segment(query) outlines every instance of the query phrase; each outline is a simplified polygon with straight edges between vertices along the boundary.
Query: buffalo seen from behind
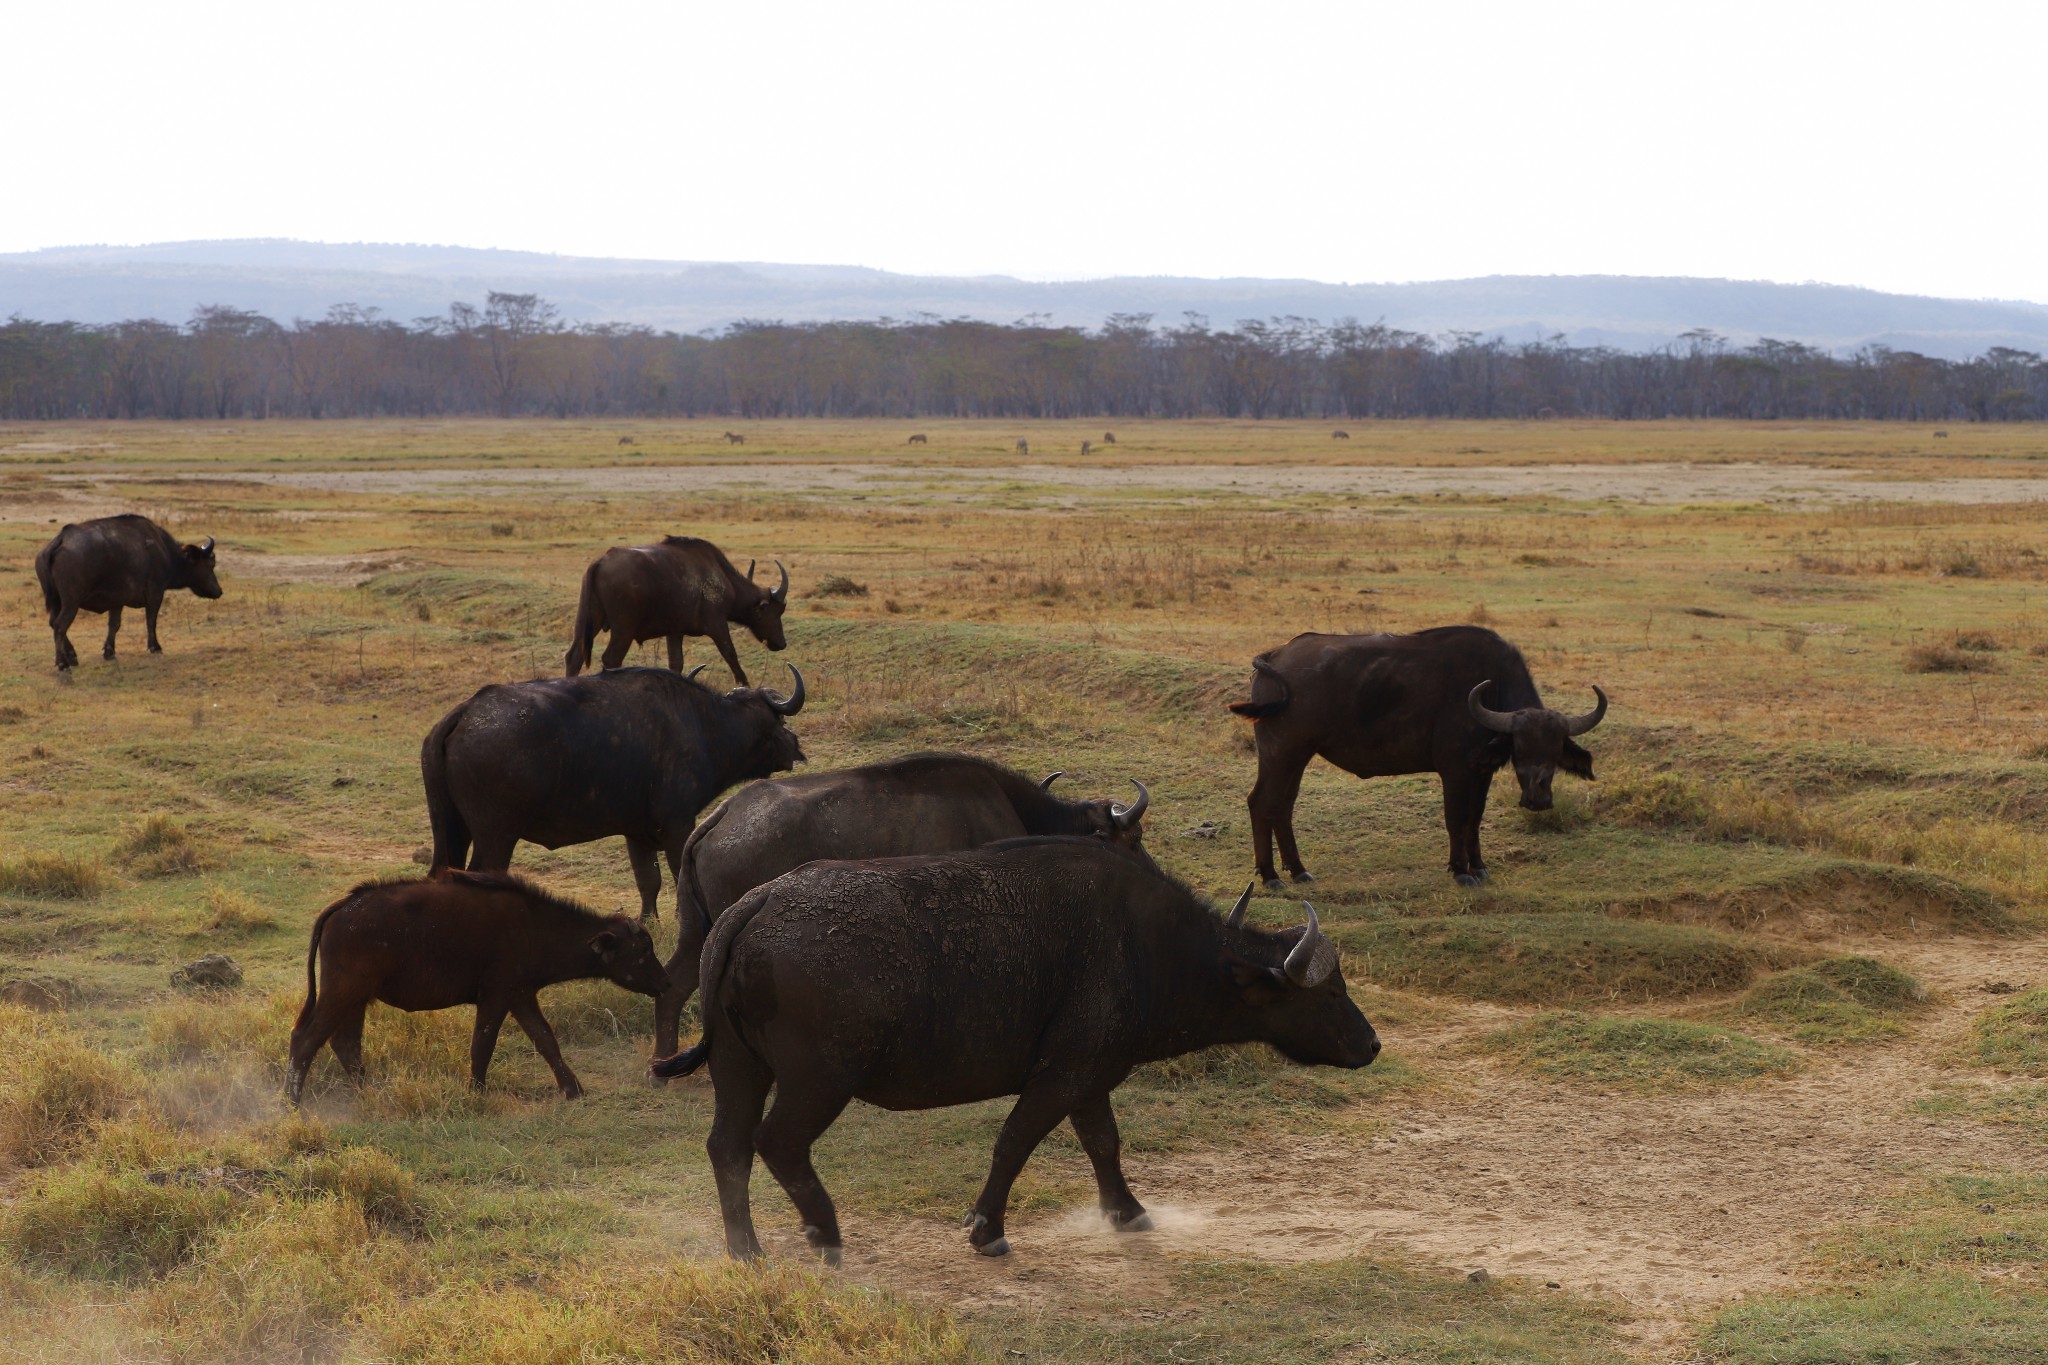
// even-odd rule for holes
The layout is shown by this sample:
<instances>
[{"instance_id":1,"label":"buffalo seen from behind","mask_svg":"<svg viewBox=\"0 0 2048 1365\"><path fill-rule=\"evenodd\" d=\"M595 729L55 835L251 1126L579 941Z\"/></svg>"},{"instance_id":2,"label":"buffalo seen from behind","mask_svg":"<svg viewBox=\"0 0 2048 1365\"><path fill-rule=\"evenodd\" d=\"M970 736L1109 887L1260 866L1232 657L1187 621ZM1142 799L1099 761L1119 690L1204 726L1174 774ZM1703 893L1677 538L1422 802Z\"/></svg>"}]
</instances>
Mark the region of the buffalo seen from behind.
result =
<instances>
[{"instance_id":1,"label":"buffalo seen from behind","mask_svg":"<svg viewBox=\"0 0 2048 1365\"><path fill-rule=\"evenodd\" d=\"M862 767L754 783L731 796L690 834L677 875L679 939L669 965L671 990L657 1002L655 1049L659 1056L676 1050L680 1012L698 985L699 954L713 923L748 891L815 859L847 860L960 851L1027 834L1089 836L1124 849L1151 865L1142 848L1143 818L1150 798L1144 786L1133 779L1138 797L1127 805L1103 799L1069 800L1050 794L1057 772L1040 782L995 763L965 754L923 753Z\"/></svg>"},{"instance_id":2,"label":"buffalo seen from behind","mask_svg":"<svg viewBox=\"0 0 2048 1365\"><path fill-rule=\"evenodd\" d=\"M793 666L794 690L787 698L765 689L740 688L721 694L665 669L630 668L584 677L489 685L450 711L422 742L421 766L433 836L432 870L467 865L473 871L504 871L521 839L551 849L623 834L646 916L655 916L661 883L657 852L674 873L698 813L727 786L789 769L804 759L797 737L784 722L803 708L806 686Z\"/></svg>"},{"instance_id":3,"label":"buffalo seen from behind","mask_svg":"<svg viewBox=\"0 0 2048 1365\"><path fill-rule=\"evenodd\" d=\"M771 591L754 583L755 562L743 577L717 546L700 538L671 536L654 545L612 548L592 562L584 574L565 670L568 677L578 676L591 658L597 631L611 632L601 663L605 670L620 668L632 646L651 639L666 639L670 669L682 672L684 636L709 637L741 687L749 682L735 652L730 626L743 625L772 652L786 648L782 621L790 591L787 571L776 561L781 583Z\"/></svg>"},{"instance_id":4,"label":"buffalo seen from behind","mask_svg":"<svg viewBox=\"0 0 2048 1365\"><path fill-rule=\"evenodd\" d=\"M504 1018L510 1012L549 1066L564 1097L576 1098L583 1092L537 1002L539 989L570 980L604 978L640 994L659 995L667 981L646 929L627 916L598 914L510 876L446 871L431 878L361 884L316 917L308 946L306 998L291 1035L287 1096L298 1104L312 1061L329 1042L348 1077L363 1081L362 1036L366 1009L375 1000L408 1011L438 1010L467 1004L477 1007L471 1051L471 1084L482 1090Z\"/></svg>"},{"instance_id":5,"label":"buffalo seen from behind","mask_svg":"<svg viewBox=\"0 0 2048 1365\"><path fill-rule=\"evenodd\" d=\"M1267 1042L1296 1063L1365 1067L1380 1050L1374 1030L1348 995L1335 952L1310 907L1306 925L1274 933L1244 925L1245 898L1223 919L1183 885L1098 839L1018 839L967 852L858 862L813 862L747 894L716 923L704 952L704 1038L691 1050L655 1064L656 1076L686 1075L708 1058L716 1097L708 1148L731 1255L759 1256L747 1190L756 1151L798 1208L810 1246L835 1264L842 1244L834 1207L811 1162L811 1147L854 1098L886 1109L922 1109L1018 1096L998 1136L987 1180L967 1219L970 1246L988 1256L1008 1251L1004 1222L1009 1190L1033 1150L1061 1121L1070 1121L1094 1169L1101 1209L1118 1229L1143 1230L1150 1222L1125 1181L1110 1094L1137 1066L1223 1043Z\"/></svg>"},{"instance_id":6,"label":"buffalo seen from behind","mask_svg":"<svg viewBox=\"0 0 2048 1365\"><path fill-rule=\"evenodd\" d=\"M1435 772L1441 779L1452 874L1460 885L1475 885L1488 879L1478 835L1493 775L1512 761L1526 810L1549 810L1553 777L1559 769L1592 780L1592 757L1573 740L1599 724L1608 708L1605 693L1595 686L1597 705L1585 715L1568 716L1545 708L1520 652L1495 633L1473 626L1451 626L1402 635L1305 634L1256 658L1252 700L1232 704L1230 710L1254 720L1259 775L1248 800L1257 874L1270 889L1281 887L1273 866L1273 841L1295 882L1313 881L1298 855L1292 817L1303 771L1315 756L1359 777Z\"/></svg>"},{"instance_id":7,"label":"buffalo seen from behind","mask_svg":"<svg viewBox=\"0 0 2048 1365\"><path fill-rule=\"evenodd\" d=\"M123 514L63 526L35 557L35 568L55 642L56 668L69 671L79 660L67 632L80 610L108 615L103 658L113 660L124 607L144 609L148 652L162 653L157 631L157 617L166 592L184 588L209 601L223 596L216 573L215 540L210 537L202 544L181 544L155 522L138 514Z\"/></svg>"}]
</instances>

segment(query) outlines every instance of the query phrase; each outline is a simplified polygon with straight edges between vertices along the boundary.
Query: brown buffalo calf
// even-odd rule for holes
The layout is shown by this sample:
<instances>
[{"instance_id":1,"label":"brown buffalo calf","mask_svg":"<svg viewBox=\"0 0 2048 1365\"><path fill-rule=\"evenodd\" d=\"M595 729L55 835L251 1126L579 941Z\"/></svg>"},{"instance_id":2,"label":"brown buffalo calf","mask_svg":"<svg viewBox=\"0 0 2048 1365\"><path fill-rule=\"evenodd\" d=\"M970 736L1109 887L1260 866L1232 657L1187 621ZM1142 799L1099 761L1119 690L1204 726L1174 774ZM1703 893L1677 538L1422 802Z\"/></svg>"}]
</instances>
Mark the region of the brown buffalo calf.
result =
<instances>
[{"instance_id":1,"label":"brown buffalo calf","mask_svg":"<svg viewBox=\"0 0 2048 1365\"><path fill-rule=\"evenodd\" d=\"M329 1042L350 1079L363 1080L361 1041L366 1008L374 999L408 1012L474 1005L477 1011L471 1049L471 1084L481 1090L504 1018L509 1011L550 1067L565 1098L583 1093L537 1003L538 989L565 981L603 977L640 994L658 995L667 987L666 975L645 929L628 916L600 915L508 875L448 870L427 879L364 883L324 910L315 921L307 956L307 997L291 1035L288 1095L297 1104L310 1066L321 1047Z\"/></svg>"}]
</instances>

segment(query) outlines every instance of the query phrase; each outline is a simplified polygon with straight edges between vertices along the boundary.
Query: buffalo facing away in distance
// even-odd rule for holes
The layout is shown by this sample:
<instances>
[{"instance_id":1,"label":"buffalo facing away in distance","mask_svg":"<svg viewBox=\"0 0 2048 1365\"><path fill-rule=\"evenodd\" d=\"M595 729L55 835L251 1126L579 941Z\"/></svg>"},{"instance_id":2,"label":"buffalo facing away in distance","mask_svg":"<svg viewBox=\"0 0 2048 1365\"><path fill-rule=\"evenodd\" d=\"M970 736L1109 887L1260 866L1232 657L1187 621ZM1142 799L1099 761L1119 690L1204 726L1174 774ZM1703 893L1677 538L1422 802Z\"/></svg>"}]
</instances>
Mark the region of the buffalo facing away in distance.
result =
<instances>
[{"instance_id":1,"label":"buffalo facing away in distance","mask_svg":"<svg viewBox=\"0 0 2048 1365\"><path fill-rule=\"evenodd\" d=\"M137 514L123 514L63 526L35 557L35 568L54 638L57 669L68 670L79 662L67 632L79 611L104 612L108 619L102 657L112 661L124 607L144 608L148 652L162 653L156 629L158 615L165 593L184 587L203 599L219 599L223 592L216 575L215 542L210 536L203 544L181 544L150 519Z\"/></svg>"},{"instance_id":2,"label":"buffalo facing away in distance","mask_svg":"<svg viewBox=\"0 0 2048 1365\"><path fill-rule=\"evenodd\" d=\"M611 631L601 665L606 670L620 668L632 646L650 639L667 639L669 668L682 672L684 635L709 637L740 686L748 682L734 649L729 625L737 623L748 629L772 652L787 647L782 624L790 587L786 569L776 560L781 582L771 591L753 582L754 561L743 577L715 545L699 538L671 536L654 545L607 550L587 568L582 584L572 640L565 659L565 675L577 677L590 659L597 631Z\"/></svg>"},{"instance_id":3,"label":"buffalo facing away in distance","mask_svg":"<svg viewBox=\"0 0 2048 1365\"><path fill-rule=\"evenodd\" d=\"M642 918L654 916L661 883L657 852L665 855L673 874L698 813L728 786L788 769L804 758L797 737L784 723L805 704L803 676L792 667L795 689L787 699L765 689L740 688L722 695L668 670L632 667L587 677L489 685L450 711L422 742L421 765L433 837L432 870L463 866L479 871L505 871L521 838L550 849L623 834L642 901Z\"/></svg>"},{"instance_id":4,"label":"buffalo facing away in distance","mask_svg":"<svg viewBox=\"0 0 2048 1365\"><path fill-rule=\"evenodd\" d=\"M362 1034L366 1009L373 999L406 1011L438 1010L466 1004L477 1007L471 1049L471 1085L482 1090L502 1023L509 1011L549 1066L565 1098L583 1094L537 1001L539 989L566 981L601 977L640 994L659 995L667 982L646 929L624 915L601 915L510 876L449 871L429 879L363 883L321 912L312 928L307 959L307 996L291 1035L287 1093L298 1104L309 1068L321 1047L329 1042L348 1077L363 1081Z\"/></svg>"},{"instance_id":5,"label":"buffalo facing away in distance","mask_svg":"<svg viewBox=\"0 0 2048 1365\"><path fill-rule=\"evenodd\" d=\"M1137 1066L1222 1043L1267 1042L1296 1063L1365 1067L1380 1050L1374 1030L1347 994L1334 948L1310 911L1306 925L1275 933L1244 926L1245 895L1226 920L1180 883L1096 839L1019 839L968 852L856 862L813 862L747 894L718 921L704 951L704 1038L692 1049L655 1065L656 1076L685 1075L709 1057L716 1104L708 1145L730 1255L759 1256L747 1192L756 1151L796 1205L811 1247L834 1264L842 1242L834 1208L811 1163L811 1147L854 1098L887 1109L922 1109L1018 1096L998 1136L987 1180L967 1219L970 1246L987 1256L1006 1253L1005 1214L1010 1188L1034 1148L1063 1120L1070 1121L1093 1166L1101 1209L1118 1229L1145 1230L1151 1224L1125 1181L1110 1094Z\"/></svg>"},{"instance_id":6,"label":"buffalo facing away in distance","mask_svg":"<svg viewBox=\"0 0 2048 1365\"><path fill-rule=\"evenodd\" d=\"M1050 794L1057 772L1040 782L985 759L954 753L924 753L866 766L753 783L728 798L690 834L677 875L679 939L668 966L672 989L657 1002L655 1052L663 1056L676 1050L679 1014L698 984L699 957L711 924L748 891L806 863L822 859L848 860L961 851L1028 834L1097 837L1150 863L1142 848L1143 820L1150 794L1133 778L1138 796L1129 806L1104 799L1069 800Z\"/></svg>"},{"instance_id":7,"label":"buffalo facing away in distance","mask_svg":"<svg viewBox=\"0 0 2048 1365\"><path fill-rule=\"evenodd\" d=\"M908 437L907 444L914 445L928 445L928 436L923 433L915 433Z\"/></svg>"},{"instance_id":8,"label":"buffalo facing away in distance","mask_svg":"<svg viewBox=\"0 0 2048 1365\"><path fill-rule=\"evenodd\" d=\"M1592 757L1572 740L1601 723L1608 701L1597 686L1595 709L1574 718L1546 709L1520 652L1491 630L1455 625L1406 634L1344 635L1304 634L1254 660L1253 698L1229 709L1254 720L1259 775L1248 799L1257 874L1269 888L1279 889L1271 848L1276 834L1281 857L1295 882L1311 881L1297 850L1292 818L1303 770L1315 756L1359 777L1435 772L1441 779L1452 874L1462 886L1487 880L1479 834L1492 777L1512 760L1526 810L1550 809L1552 777L1559 769L1591 780Z\"/></svg>"}]
</instances>

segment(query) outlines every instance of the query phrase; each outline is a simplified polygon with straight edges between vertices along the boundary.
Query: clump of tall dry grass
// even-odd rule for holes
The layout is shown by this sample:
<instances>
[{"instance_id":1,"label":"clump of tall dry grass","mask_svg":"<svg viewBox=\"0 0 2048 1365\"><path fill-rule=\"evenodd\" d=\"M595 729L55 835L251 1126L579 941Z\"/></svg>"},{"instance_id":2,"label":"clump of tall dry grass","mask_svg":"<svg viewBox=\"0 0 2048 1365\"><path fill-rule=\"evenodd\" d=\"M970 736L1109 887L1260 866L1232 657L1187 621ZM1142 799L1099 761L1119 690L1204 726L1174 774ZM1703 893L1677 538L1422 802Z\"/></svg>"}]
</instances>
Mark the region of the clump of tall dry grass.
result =
<instances>
[{"instance_id":1,"label":"clump of tall dry grass","mask_svg":"<svg viewBox=\"0 0 2048 1365\"><path fill-rule=\"evenodd\" d=\"M74 856L40 853L30 853L14 859L0 859L0 895L13 895L36 899L93 899L104 890L104 880L98 868L90 862Z\"/></svg>"},{"instance_id":2,"label":"clump of tall dry grass","mask_svg":"<svg viewBox=\"0 0 2048 1365\"><path fill-rule=\"evenodd\" d=\"M145 877L160 877L192 873L210 866L212 860L184 824L173 817L160 813L152 813L131 829L116 846L113 856L137 875Z\"/></svg>"},{"instance_id":3,"label":"clump of tall dry grass","mask_svg":"<svg viewBox=\"0 0 2048 1365\"><path fill-rule=\"evenodd\" d=\"M15 1007L0 1007L0 1027L11 1041L8 1058L0 1072L0 1169L46 1165L86 1142L101 1125L129 1110L143 1088L133 1069L54 1029L43 1017Z\"/></svg>"}]
</instances>

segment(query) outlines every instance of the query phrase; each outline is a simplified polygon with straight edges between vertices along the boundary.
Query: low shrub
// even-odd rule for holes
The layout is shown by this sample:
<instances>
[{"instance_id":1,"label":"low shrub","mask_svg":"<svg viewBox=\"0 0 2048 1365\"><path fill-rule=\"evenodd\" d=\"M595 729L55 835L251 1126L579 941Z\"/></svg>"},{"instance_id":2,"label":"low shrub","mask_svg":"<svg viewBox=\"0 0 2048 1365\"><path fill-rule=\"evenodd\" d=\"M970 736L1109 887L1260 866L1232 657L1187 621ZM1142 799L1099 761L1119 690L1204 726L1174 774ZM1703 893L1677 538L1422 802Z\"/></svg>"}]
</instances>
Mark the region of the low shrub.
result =
<instances>
[{"instance_id":1,"label":"low shrub","mask_svg":"<svg viewBox=\"0 0 2048 1365\"><path fill-rule=\"evenodd\" d=\"M275 914L246 896L229 888L210 885L205 893L205 903L209 916L203 927L207 933L225 935L241 935L275 929L279 923Z\"/></svg>"},{"instance_id":2,"label":"low shrub","mask_svg":"<svg viewBox=\"0 0 2048 1365\"><path fill-rule=\"evenodd\" d=\"M44 1173L0 1214L0 1243L17 1259L39 1268L98 1279L129 1280L167 1273L185 1260L234 1215L237 1196L226 1188L151 1181L141 1171L112 1171L91 1165L72 1165Z\"/></svg>"},{"instance_id":3,"label":"low shrub","mask_svg":"<svg viewBox=\"0 0 2048 1365\"><path fill-rule=\"evenodd\" d=\"M1994 670L1994 661L1981 652L1963 650L1947 644L1924 644L1909 647L1905 655L1903 667L1906 672L1916 674L1988 672Z\"/></svg>"},{"instance_id":4,"label":"low shrub","mask_svg":"<svg viewBox=\"0 0 2048 1365\"><path fill-rule=\"evenodd\" d=\"M1575 1012L1553 1012L1486 1036L1476 1046L1522 1068L1549 1079L1659 1091L1680 1090L1787 1076L1801 1069L1798 1054L1725 1028L1686 1021L1592 1015Z\"/></svg>"},{"instance_id":5,"label":"low shrub","mask_svg":"<svg viewBox=\"0 0 2048 1365\"><path fill-rule=\"evenodd\" d=\"M130 1068L68 1036L51 1032L34 1039L0 1082L0 1168L45 1165L85 1141L103 1123L128 1110L139 1090L138 1079Z\"/></svg>"},{"instance_id":6,"label":"low shrub","mask_svg":"<svg viewBox=\"0 0 2048 1365\"><path fill-rule=\"evenodd\" d=\"M824 577L813 591L813 595L825 597L867 597L870 592L868 585L856 581L846 575L832 574Z\"/></svg>"},{"instance_id":7,"label":"low shrub","mask_svg":"<svg viewBox=\"0 0 2048 1365\"><path fill-rule=\"evenodd\" d=\"M0 859L0 895L12 895L36 899L93 899L104 890L104 879L96 866L80 858L53 854L31 853L15 859Z\"/></svg>"},{"instance_id":8,"label":"low shrub","mask_svg":"<svg viewBox=\"0 0 2048 1365\"><path fill-rule=\"evenodd\" d=\"M152 813L136 826L115 846L115 858L140 877L159 877L193 873L211 865L210 859L185 826L173 817L160 813Z\"/></svg>"}]
</instances>

